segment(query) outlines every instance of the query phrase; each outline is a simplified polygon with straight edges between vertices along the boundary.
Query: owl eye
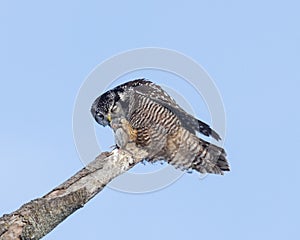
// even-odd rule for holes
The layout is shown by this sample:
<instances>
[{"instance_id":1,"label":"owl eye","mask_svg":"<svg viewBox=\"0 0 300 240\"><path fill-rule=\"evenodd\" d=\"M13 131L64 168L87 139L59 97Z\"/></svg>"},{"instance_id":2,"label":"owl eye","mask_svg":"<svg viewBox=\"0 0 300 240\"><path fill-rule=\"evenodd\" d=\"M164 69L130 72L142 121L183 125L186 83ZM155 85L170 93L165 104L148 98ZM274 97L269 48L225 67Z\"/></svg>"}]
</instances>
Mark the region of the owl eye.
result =
<instances>
[{"instance_id":1,"label":"owl eye","mask_svg":"<svg viewBox=\"0 0 300 240\"><path fill-rule=\"evenodd\" d=\"M101 119L102 121L104 119L104 115L99 112L97 114L97 118Z\"/></svg>"},{"instance_id":2,"label":"owl eye","mask_svg":"<svg viewBox=\"0 0 300 240\"><path fill-rule=\"evenodd\" d=\"M105 121L104 120L104 115L101 113L97 112L95 116L95 118L96 122L104 126Z\"/></svg>"}]
</instances>

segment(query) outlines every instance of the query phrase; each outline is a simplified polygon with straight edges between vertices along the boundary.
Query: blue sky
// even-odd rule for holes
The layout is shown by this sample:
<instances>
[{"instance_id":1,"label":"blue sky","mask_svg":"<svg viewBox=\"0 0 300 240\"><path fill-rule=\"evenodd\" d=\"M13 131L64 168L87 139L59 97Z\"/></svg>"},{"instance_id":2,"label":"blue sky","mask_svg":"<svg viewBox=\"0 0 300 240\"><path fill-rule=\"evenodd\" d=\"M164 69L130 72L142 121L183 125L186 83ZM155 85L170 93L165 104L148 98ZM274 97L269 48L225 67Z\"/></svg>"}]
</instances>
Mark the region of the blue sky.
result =
<instances>
[{"instance_id":1,"label":"blue sky","mask_svg":"<svg viewBox=\"0 0 300 240\"><path fill-rule=\"evenodd\" d=\"M224 176L210 176L200 180L197 174L186 174L172 185L159 191L145 194L129 194L107 188L48 235L45 239L106 239L166 239L299 239L299 182L300 115L298 110L300 82L299 64L300 60L299 3L295 1L179 1L153 1L149 2L133 1L120 2L114 1L11 1L3 0L0 4L0 77L1 81L0 96L0 151L2 165L0 177L1 195L0 214L11 212L30 200L43 195L82 168L74 143L72 129L72 116L77 93L82 83L94 67L111 56L130 49L145 47L159 47L173 49L189 56L202 65L214 80L222 96L226 111L227 125L225 147L233 170ZM205 104L199 102L200 108L195 110L199 118L210 121ZM191 95L189 100L194 108L198 107L197 102ZM180 90L181 86L170 82L173 88ZM108 129L97 129L98 137L102 130L108 134Z\"/></svg>"}]
</instances>

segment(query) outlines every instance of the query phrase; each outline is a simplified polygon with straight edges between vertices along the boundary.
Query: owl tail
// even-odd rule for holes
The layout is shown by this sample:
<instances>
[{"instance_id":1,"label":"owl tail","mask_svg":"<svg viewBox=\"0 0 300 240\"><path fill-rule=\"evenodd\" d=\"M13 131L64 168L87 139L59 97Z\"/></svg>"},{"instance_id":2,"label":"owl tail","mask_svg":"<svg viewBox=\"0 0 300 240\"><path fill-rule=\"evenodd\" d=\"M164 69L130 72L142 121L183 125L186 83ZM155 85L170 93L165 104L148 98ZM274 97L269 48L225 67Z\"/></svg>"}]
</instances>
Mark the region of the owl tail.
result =
<instances>
[{"instance_id":1,"label":"owl tail","mask_svg":"<svg viewBox=\"0 0 300 240\"><path fill-rule=\"evenodd\" d=\"M224 149L200 139L200 143L201 149L196 156L192 164L191 168L201 173L208 173L219 174L223 175L223 171L230 171L229 165L226 158L226 154L224 150Z\"/></svg>"}]
</instances>

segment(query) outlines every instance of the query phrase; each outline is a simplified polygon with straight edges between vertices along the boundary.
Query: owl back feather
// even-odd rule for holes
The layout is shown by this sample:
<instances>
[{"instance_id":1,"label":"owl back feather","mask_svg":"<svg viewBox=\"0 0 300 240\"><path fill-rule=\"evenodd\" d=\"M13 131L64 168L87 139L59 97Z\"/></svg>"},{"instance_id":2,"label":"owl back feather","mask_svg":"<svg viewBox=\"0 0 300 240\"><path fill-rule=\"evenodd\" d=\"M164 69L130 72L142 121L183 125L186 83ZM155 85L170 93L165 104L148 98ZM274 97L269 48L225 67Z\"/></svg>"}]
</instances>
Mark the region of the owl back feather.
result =
<instances>
[{"instance_id":1,"label":"owl back feather","mask_svg":"<svg viewBox=\"0 0 300 240\"><path fill-rule=\"evenodd\" d=\"M215 145L205 141L199 138L182 127L181 129L174 134L169 136L165 151L166 153L165 157L168 163L174 166L183 170L195 170L201 173L208 173L219 174L223 175L223 171L230 171L226 156L224 149Z\"/></svg>"},{"instance_id":2,"label":"owl back feather","mask_svg":"<svg viewBox=\"0 0 300 240\"><path fill-rule=\"evenodd\" d=\"M192 164L191 168L201 173L210 173L219 174L223 175L223 171L230 171L229 165L226 158L226 155L225 150L213 144L208 143L203 140L199 139L199 144L201 147L201 149L198 154L192 162Z\"/></svg>"}]
</instances>

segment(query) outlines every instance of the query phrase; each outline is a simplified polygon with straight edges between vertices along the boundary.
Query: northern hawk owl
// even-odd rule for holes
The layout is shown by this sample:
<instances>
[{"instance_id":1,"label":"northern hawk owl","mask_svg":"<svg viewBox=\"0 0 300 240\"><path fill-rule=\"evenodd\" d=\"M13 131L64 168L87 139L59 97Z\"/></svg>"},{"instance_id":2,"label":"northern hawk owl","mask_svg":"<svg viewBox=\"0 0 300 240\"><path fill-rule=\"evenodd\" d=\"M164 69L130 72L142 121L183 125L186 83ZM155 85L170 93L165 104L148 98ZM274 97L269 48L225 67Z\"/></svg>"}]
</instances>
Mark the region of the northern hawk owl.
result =
<instances>
[{"instance_id":1,"label":"northern hawk owl","mask_svg":"<svg viewBox=\"0 0 300 240\"><path fill-rule=\"evenodd\" d=\"M196 136L196 132L212 137L217 140L220 140L220 136L207 124L195 118L184 110L159 86L150 81L143 79L137 79L118 86L113 89L106 92L97 98L92 105L91 112L97 123L104 126L109 126L114 130L116 143L119 148L126 149L127 143L134 143L136 147L146 150L147 154L146 160L152 162L159 160L164 160L174 166L183 170L195 170L201 173L208 173L223 174L223 171L229 171L229 167L224 149L208 142Z\"/></svg>"}]
</instances>

